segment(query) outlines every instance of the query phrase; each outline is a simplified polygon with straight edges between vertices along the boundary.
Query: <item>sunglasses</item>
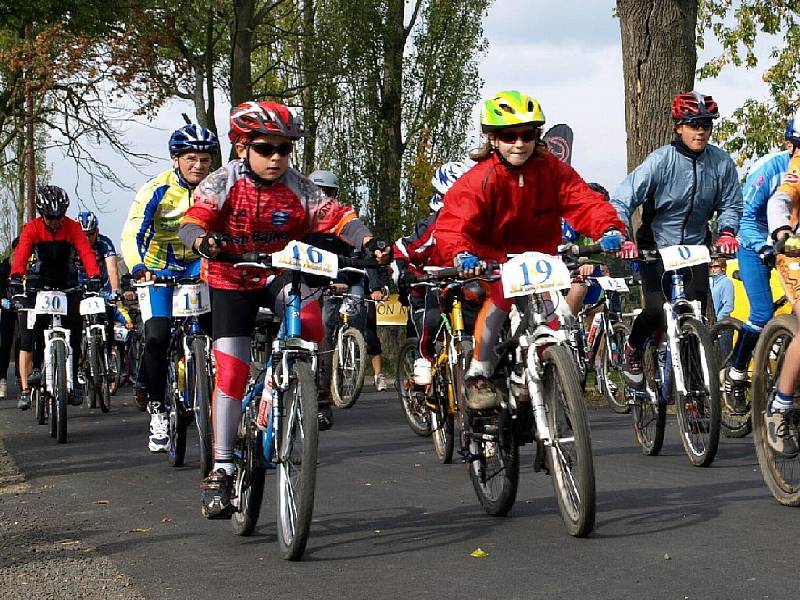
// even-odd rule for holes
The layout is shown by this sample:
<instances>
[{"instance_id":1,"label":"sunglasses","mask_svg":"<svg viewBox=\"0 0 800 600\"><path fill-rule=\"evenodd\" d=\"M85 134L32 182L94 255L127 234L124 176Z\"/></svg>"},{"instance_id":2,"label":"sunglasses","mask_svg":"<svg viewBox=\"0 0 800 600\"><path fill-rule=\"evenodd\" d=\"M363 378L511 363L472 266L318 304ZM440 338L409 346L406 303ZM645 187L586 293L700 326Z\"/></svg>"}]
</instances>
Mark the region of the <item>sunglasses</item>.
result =
<instances>
[{"instance_id":1,"label":"sunglasses","mask_svg":"<svg viewBox=\"0 0 800 600\"><path fill-rule=\"evenodd\" d=\"M717 268L721 268L723 267L719 264L713 264L711 265L710 265L712 269Z\"/></svg>"},{"instance_id":2,"label":"sunglasses","mask_svg":"<svg viewBox=\"0 0 800 600\"><path fill-rule=\"evenodd\" d=\"M708 120L704 120L702 121L690 121L685 123L690 129L699 130L697 129L707 130L711 130L713 126L712 121Z\"/></svg>"},{"instance_id":3,"label":"sunglasses","mask_svg":"<svg viewBox=\"0 0 800 600\"><path fill-rule=\"evenodd\" d=\"M276 153L282 156L287 156L293 151L293 144L289 142L285 142L280 144L275 145L268 143L256 143L249 146L251 148L259 155L263 157L270 157Z\"/></svg>"},{"instance_id":4,"label":"sunglasses","mask_svg":"<svg viewBox=\"0 0 800 600\"><path fill-rule=\"evenodd\" d=\"M501 130L497 132L497 138L504 143L509 144L513 144L517 142L517 140L521 140L525 143L529 143L533 141L537 138L538 130L536 129L528 129L520 131Z\"/></svg>"}]
</instances>

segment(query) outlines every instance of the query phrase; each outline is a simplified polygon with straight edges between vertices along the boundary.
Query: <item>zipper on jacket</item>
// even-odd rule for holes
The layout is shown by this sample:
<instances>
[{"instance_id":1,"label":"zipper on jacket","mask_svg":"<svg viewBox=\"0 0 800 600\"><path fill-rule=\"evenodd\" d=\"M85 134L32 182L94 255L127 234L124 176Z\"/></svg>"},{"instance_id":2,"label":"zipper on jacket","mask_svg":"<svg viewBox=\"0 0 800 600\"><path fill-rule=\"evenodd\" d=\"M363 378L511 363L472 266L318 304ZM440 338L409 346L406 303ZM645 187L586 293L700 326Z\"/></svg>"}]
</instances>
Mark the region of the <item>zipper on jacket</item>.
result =
<instances>
[{"instance_id":1,"label":"zipper on jacket","mask_svg":"<svg viewBox=\"0 0 800 600\"><path fill-rule=\"evenodd\" d=\"M681 239L680 243L683 244L685 243L685 230L688 223L689 218L692 212L697 190L697 159L692 157L693 167L693 180L692 195L690 201L689 209L687 212L683 222L681 233Z\"/></svg>"},{"instance_id":2,"label":"zipper on jacket","mask_svg":"<svg viewBox=\"0 0 800 600\"><path fill-rule=\"evenodd\" d=\"M518 183L518 187L522 188L523 186L524 188L524 178L522 172L519 173Z\"/></svg>"}]
</instances>

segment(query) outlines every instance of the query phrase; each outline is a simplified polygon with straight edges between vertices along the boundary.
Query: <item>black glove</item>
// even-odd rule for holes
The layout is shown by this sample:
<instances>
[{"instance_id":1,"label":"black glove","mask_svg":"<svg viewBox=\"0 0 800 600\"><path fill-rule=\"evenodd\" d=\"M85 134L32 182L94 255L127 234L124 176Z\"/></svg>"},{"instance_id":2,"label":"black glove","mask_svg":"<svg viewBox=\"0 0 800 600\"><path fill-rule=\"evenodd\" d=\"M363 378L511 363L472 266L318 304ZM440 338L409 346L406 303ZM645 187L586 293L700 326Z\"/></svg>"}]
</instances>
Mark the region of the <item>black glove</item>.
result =
<instances>
[{"instance_id":1,"label":"black glove","mask_svg":"<svg viewBox=\"0 0 800 600\"><path fill-rule=\"evenodd\" d=\"M417 278L414 274L404 268L403 270L400 270L397 283L398 288L401 287L410 287L410 285L416 282Z\"/></svg>"},{"instance_id":2,"label":"black glove","mask_svg":"<svg viewBox=\"0 0 800 600\"><path fill-rule=\"evenodd\" d=\"M10 277L8 281L8 286L9 292L13 295L19 295L24 293L24 286L23 281L21 277L15 275Z\"/></svg>"},{"instance_id":3,"label":"black glove","mask_svg":"<svg viewBox=\"0 0 800 600\"><path fill-rule=\"evenodd\" d=\"M363 246L373 255L375 251L381 251L385 250L388 246L386 242L373 237Z\"/></svg>"},{"instance_id":4,"label":"black glove","mask_svg":"<svg viewBox=\"0 0 800 600\"><path fill-rule=\"evenodd\" d=\"M90 277L86 282L85 286L87 291L94 292L99 292L103 286L102 281L100 277Z\"/></svg>"},{"instance_id":5,"label":"black glove","mask_svg":"<svg viewBox=\"0 0 800 600\"><path fill-rule=\"evenodd\" d=\"M769 245L765 245L759 250L758 254L761 261L764 265L774 269L776 256L776 251L774 247Z\"/></svg>"},{"instance_id":6,"label":"black glove","mask_svg":"<svg viewBox=\"0 0 800 600\"><path fill-rule=\"evenodd\" d=\"M210 259L214 258L213 250L221 251L224 245L227 241L227 238L223 234L211 232L213 233L208 233L201 238L201 241L198 247L198 252L203 258ZM214 240L214 246L211 246L210 241Z\"/></svg>"}]
</instances>

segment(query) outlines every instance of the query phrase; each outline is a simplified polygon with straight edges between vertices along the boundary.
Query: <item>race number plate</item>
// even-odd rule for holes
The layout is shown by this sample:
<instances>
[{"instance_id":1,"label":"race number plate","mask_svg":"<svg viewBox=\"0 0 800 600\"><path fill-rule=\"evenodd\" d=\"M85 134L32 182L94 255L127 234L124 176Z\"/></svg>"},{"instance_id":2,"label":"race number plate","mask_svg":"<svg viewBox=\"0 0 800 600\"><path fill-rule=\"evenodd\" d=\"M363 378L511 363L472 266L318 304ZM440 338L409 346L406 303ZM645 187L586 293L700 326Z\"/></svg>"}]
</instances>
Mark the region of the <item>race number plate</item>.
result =
<instances>
[{"instance_id":1,"label":"race number plate","mask_svg":"<svg viewBox=\"0 0 800 600\"><path fill-rule=\"evenodd\" d=\"M708 248L702 245L674 245L659 250L666 271L673 271L683 268L710 262L710 256Z\"/></svg>"},{"instance_id":2,"label":"race number plate","mask_svg":"<svg viewBox=\"0 0 800 600\"><path fill-rule=\"evenodd\" d=\"M114 337L116 341L121 342L125 342L129 336L130 330L123 326L114 326Z\"/></svg>"},{"instance_id":3,"label":"race number plate","mask_svg":"<svg viewBox=\"0 0 800 600\"><path fill-rule=\"evenodd\" d=\"M301 242L292 241L282 250L272 254L272 267L298 270L310 274L319 275L333 279L338 274L338 255L317 248Z\"/></svg>"},{"instance_id":4,"label":"race number plate","mask_svg":"<svg viewBox=\"0 0 800 600\"><path fill-rule=\"evenodd\" d=\"M184 285L179 285L175 287L173 294L172 314L176 317L183 317L196 316L210 312L210 298L208 285L204 283Z\"/></svg>"},{"instance_id":5,"label":"race number plate","mask_svg":"<svg viewBox=\"0 0 800 600\"><path fill-rule=\"evenodd\" d=\"M503 265L501 274L504 296L508 298L569 288L571 284L571 277L567 267L560 258L537 252L527 252L516 256Z\"/></svg>"},{"instance_id":6,"label":"race number plate","mask_svg":"<svg viewBox=\"0 0 800 600\"><path fill-rule=\"evenodd\" d=\"M79 309L81 315L104 314L106 311L105 301L101 297L93 296L81 300Z\"/></svg>"},{"instance_id":7,"label":"race number plate","mask_svg":"<svg viewBox=\"0 0 800 600\"><path fill-rule=\"evenodd\" d=\"M57 291L41 291L37 293L35 307L35 314L63 315L67 315L67 297L63 292Z\"/></svg>"},{"instance_id":8,"label":"race number plate","mask_svg":"<svg viewBox=\"0 0 800 600\"><path fill-rule=\"evenodd\" d=\"M601 288L606 291L615 292L630 292L624 278L617 278L607 277L603 277L597 277L596 279Z\"/></svg>"}]
</instances>

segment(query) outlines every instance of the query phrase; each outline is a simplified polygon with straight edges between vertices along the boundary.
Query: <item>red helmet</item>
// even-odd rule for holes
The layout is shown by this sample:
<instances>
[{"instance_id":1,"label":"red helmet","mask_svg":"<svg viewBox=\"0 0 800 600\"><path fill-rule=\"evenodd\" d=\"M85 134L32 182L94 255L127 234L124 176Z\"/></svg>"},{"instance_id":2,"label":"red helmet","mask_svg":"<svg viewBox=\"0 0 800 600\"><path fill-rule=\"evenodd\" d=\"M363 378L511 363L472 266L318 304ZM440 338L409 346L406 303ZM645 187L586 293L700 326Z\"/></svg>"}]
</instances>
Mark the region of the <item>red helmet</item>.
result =
<instances>
[{"instance_id":1,"label":"red helmet","mask_svg":"<svg viewBox=\"0 0 800 600\"><path fill-rule=\"evenodd\" d=\"M672 116L675 121L679 123L683 123L701 119L715 119L719 117L719 111L718 106L711 96L692 91L679 94L675 96L672 106Z\"/></svg>"},{"instance_id":2,"label":"red helmet","mask_svg":"<svg viewBox=\"0 0 800 600\"><path fill-rule=\"evenodd\" d=\"M229 137L232 142L236 142L241 136L252 137L256 135L278 135L293 139L298 139L304 136L302 121L299 117L293 114L291 110L281 103L264 101L260 102L250 101L238 105L230 110L230 126Z\"/></svg>"}]
</instances>

